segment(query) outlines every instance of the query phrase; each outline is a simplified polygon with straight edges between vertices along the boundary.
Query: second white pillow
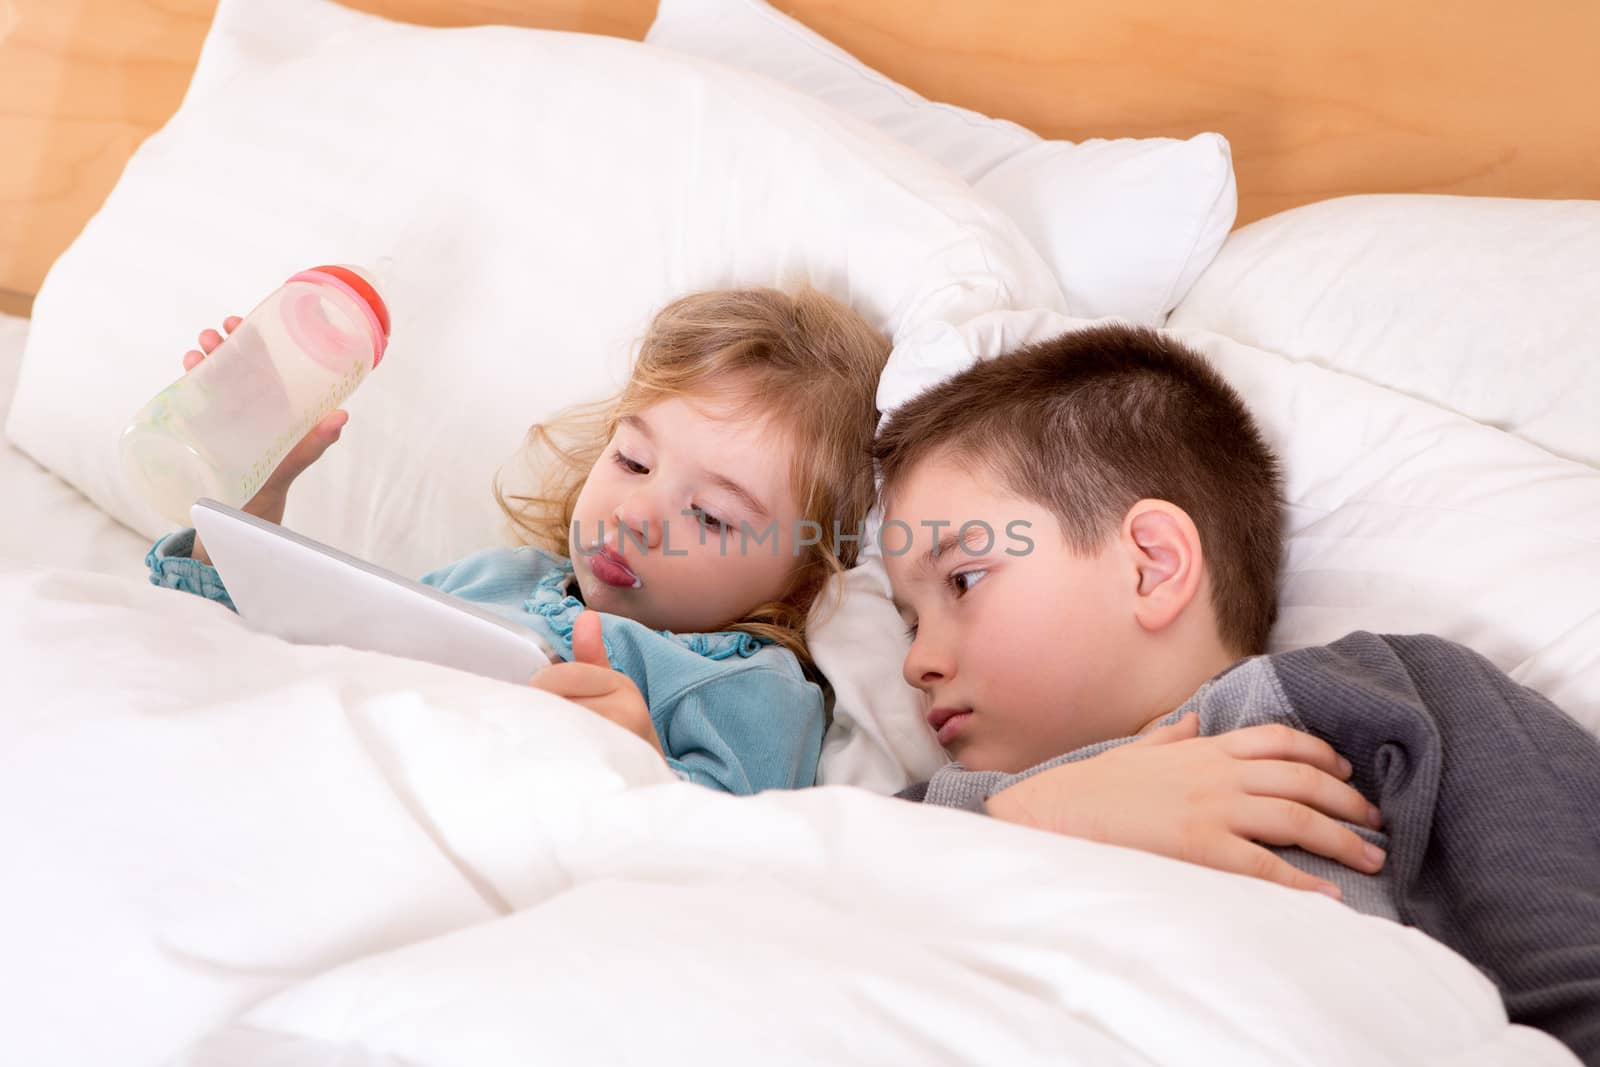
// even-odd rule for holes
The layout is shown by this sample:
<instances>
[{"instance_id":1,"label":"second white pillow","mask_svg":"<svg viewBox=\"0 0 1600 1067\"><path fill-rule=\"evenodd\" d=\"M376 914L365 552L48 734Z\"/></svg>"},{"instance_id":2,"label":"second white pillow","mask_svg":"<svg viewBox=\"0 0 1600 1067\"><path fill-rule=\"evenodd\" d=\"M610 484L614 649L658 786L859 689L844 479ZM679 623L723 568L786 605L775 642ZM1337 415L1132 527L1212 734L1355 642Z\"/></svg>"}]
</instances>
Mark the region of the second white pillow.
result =
<instances>
[{"instance_id":1,"label":"second white pillow","mask_svg":"<svg viewBox=\"0 0 1600 1067\"><path fill-rule=\"evenodd\" d=\"M1043 139L1019 125L927 99L888 78L761 0L663 0L645 41L766 75L861 119L955 171L1018 222L1057 275L1073 315L1086 318L1116 316L1147 325L1160 325L1218 252L1236 217L1237 197L1228 141L1217 133L1203 133L1186 140L1162 138L1091 140L1079 143Z\"/></svg>"},{"instance_id":2,"label":"second white pillow","mask_svg":"<svg viewBox=\"0 0 1600 1067\"><path fill-rule=\"evenodd\" d=\"M1201 328L1407 393L1507 431L1563 456L1600 467L1600 320L1593 309L1600 290L1600 202L1419 195L1350 196L1311 204L1252 223L1233 234L1211 268L1171 317L1169 325Z\"/></svg>"}]
</instances>

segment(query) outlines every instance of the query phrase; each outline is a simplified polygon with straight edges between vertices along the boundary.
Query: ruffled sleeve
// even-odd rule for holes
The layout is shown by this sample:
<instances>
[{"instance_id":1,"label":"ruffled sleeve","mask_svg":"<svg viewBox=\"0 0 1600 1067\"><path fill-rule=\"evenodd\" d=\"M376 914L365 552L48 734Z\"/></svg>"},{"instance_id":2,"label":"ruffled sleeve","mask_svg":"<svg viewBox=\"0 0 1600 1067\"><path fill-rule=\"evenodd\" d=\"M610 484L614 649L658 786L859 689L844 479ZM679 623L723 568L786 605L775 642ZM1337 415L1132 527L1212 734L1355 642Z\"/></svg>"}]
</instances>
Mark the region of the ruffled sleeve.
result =
<instances>
[{"instance_id":1,"label":"ruffled sleeve","mask_svg":"<svg viewBox=\"0 0 1600 1067\"><path fill-rule=\"evenodd\" d=\"M231 610L237 610L226 589L219 573L214 567L191 558L196 532L191 528L168 535L155 543L147 554L145 562L150 572L150 581L155 585L187 592L221 604Z\"/></svg>"}]
</instances>

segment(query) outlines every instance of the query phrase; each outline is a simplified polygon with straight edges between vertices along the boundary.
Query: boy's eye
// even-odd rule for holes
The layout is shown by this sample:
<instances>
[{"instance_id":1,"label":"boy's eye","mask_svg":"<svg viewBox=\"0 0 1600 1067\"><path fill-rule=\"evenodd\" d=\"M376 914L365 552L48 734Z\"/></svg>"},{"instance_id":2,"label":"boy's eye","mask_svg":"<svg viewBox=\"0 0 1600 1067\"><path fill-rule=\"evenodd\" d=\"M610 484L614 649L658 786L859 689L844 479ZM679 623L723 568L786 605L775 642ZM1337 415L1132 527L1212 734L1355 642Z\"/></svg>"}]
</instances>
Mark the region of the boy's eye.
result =
<instances>
[{"instance_id":1,"label":"boy's eye","mask_svg":"<svg viewBox=\"0 0 1600 1067\"><path fill-rule=\"evenodd\" d=\"M908 639L913 641L916 639L918 631L918 623L912 623L906 626L906 635Z\"/></svg>"},{"instance_id":2,"label":"boy's eye","mask_svg":"<svg viewBox=\"0 0 1600 1067\"><path fill-rule=\"evenodd\" d=\"M724 522L715 516L698 507L691 507L691 511L702 527L715 531L724 528Z\"/></svg>"},{"instance_id":3,"label":"boy's eye","mask_svg":"<svg viewBox=\"0 0 1600 1067\"><path fill-rule=\"evenodd\" d=\"M987 573L986 569L974 569L966 571L958 572L950 575L947 581L958 598L966 594L974 586L983 580Z\"/></svg>"},{"instance_id":4,"label":"boy's eye","mask_svg":"<svg viewBox=\"0 0 1600 1067\"><path fill-rule=\"evenodd\" d=\"M614 450L612 456L615 463L624 470L633 474L645 474L649 473L648 469L627 456L619 450Z\"/></svg>"}]
</instances>

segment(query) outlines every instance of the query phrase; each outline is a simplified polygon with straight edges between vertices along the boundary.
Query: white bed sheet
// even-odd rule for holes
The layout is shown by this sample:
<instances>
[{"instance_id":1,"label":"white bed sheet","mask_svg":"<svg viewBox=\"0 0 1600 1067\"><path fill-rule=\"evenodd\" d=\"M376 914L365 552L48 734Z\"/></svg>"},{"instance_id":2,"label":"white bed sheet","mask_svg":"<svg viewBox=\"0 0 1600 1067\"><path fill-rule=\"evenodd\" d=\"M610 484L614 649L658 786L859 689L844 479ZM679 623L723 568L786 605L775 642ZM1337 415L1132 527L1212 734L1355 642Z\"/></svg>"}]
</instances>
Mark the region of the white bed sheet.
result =
<instances>
[{"instance_id":1,"label":"white bed sheet","mask_svg":"<svg viewBox=\"0 0 1600 1067\"><path fill-rule=\"evenodd\" d=\"M144 573L143 559L148 547L147 541L109 517L76 490L6 441L0 447L0 560L32 562L132 577ZM0 313L0 425L11 405L30 320Z\"/></svg>"}]
</instances>

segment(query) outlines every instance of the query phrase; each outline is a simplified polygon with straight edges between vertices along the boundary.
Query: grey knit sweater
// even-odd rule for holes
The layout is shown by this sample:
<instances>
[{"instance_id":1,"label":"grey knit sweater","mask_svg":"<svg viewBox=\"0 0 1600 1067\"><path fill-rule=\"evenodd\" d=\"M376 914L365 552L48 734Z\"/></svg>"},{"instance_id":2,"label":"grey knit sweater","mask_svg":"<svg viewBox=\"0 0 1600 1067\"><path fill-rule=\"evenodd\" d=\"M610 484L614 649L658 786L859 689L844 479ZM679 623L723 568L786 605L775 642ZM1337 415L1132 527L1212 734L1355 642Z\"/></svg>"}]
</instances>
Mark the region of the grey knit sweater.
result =
<instances>
[{"instance_id":1,"label":"grey knit sweater","mask_svg":"<svg viewBox=\"0 0 1600 1067\"><path fill-rule=\"evenodd\" d=\"M1512 1021L1545 1029L1572 1047L1586 1063L1600 1065L1600 743L1536 692L1517 685L1479 655L1441 638L1355 633L1329 645L1246 659L1203 686L1169 718L1198 711L1203 735L1280 721L1326 739L1355 766L1352 784L1384 810L1386 834L1350 827L1390 853L1381 875L1367 876L1297 849L1278 850L1291 863L1339 885L1350 906L1416 926L1473 961L1500 989ZM1016 775L968 771L953 763L901 796L982 812L984 798L1023 778L1132 740L1128 738L1088 746Z\"/></svg>"}]
</instances>

